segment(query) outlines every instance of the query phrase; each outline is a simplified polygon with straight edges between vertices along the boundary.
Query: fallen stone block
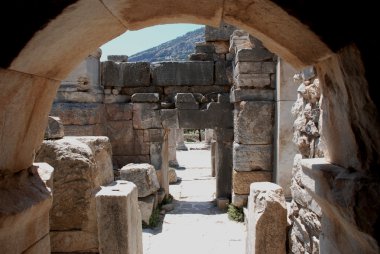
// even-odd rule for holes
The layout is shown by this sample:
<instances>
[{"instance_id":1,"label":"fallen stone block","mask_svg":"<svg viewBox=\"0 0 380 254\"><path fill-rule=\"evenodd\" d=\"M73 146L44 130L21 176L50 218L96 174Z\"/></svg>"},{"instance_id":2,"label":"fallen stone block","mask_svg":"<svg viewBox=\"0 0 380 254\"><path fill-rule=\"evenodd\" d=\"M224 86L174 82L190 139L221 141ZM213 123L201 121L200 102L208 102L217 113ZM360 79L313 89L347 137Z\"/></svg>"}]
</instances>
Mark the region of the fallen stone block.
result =
<instances>
[{"instance_id":1,"label":"fallen stone block","mask_svg":"<svg viewBox=\"0 0 380 254\"><path fill-rule=\"evenodd\" d=\"M62 123L59 117L55 117L49 116L48 120L48 124L45 131L44 139L59 139L64 137L64 128Z\"/></svg>"},{"instance_id":2,"label":"fallen stone block","mask_svg":"<svg viewBox=\"0 0 380 254\"><path fill-rule=\"evenodd\" d=\"M260 183L253 183L250 188L250 193L248 203L248 216L246 248L246 254L256 253L277 254L286 254L287 220L287 209L284 195L281 187L275 184L268 182L262 182Z\"/></svg>"},{"instance_id":3,"label":"fallen stone block","mask_svg":"<svg viewBox=\"0 0 380 254\"><path fill-rule=\"evenodd\" d=\"M125 253L142 254L142 227L141 216L139 211L136 185L130 182L120 180L102 188L96 195L96 203L97 223L99 235L99 250L100 254L116 254Z\"/></svg>"},{"instance_id":4,"label":"fallen stone block","mask_svg":"<svg viewBox=\"0 0 380 254\"><path fill-rule=\"evenodd\" d=\"M144 225L149 225L149 221L153 211L155 207L156 202L156 196L157 195L153 194L146 197L140 198L138 198L138 202L139 208L141 215L142 222L146 224Z\"/></svg>"},{"instance_id":5,"label":"fallen stone block","mask_svg":"<svg viewBox=\"0 0 380 254\"><path fill-rule=\"evenodd\" d=\"M133 163L130 163L121 168L120 175L121 179L133 182L137 186L138 192L138 197L145 197L150 195L157 191L160 187L155 170L154 166L146 163L137 164Z\"/></svg>"},{"instance_id":6,"label":"fallen stone block","mask_svg":"<svg viewBox=\"0 0 380 254\"><path fill-rule=\"evenodd\" d=\"M90 242L84 242L77 245L93 246L93 242L97 243L97 236L95 202L95 194L102 185L107 184L113 181L113 171L111 157L111 146L107 137L64 137L63 139L44 141L36 156L36 161L46 162L55 167L54 180L53 206L50 212L50 230L64 232L75 231L85 232L88 234L85 238ZM67 244L63 242L55 242L54 246L59 249L65 248L59 244Z\"/></svg>"}]
</instances>

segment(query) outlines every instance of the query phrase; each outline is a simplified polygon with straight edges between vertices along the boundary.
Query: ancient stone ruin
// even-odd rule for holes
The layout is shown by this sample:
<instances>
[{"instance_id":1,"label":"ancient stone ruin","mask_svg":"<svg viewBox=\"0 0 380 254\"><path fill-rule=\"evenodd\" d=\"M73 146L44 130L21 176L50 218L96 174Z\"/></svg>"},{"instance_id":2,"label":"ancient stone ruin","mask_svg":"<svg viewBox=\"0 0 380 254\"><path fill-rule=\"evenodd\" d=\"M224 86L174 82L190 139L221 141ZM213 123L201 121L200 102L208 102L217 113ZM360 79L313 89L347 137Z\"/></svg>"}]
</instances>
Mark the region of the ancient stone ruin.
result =
<instances>
[{"instance_id":1,"label":"ancient stone ruin","mask_svg":"<svg viewBox=\"0 0 380 254\"><path fill-rule=\"evenodd\" d=\"M30 1L7 2L3 10L23 17L22 23L12 22L4 15L3 55L0 59L0 206L0 253L143 253L141 225L147 222L150 213L169 193L169 165L176 166L175 149L184 149L183 129L213 129L213 135L209 140L212 168L216 183L216 204L222 209L229 201L236 207L244 207L246 216L246 253L379 253L379 209L380 181L378 176L380 147L379 98L377 91L377 40L372 28L376 14L375 3L333 3L325 1L309 3L270 1L167 1L80 1L44 2L39 7ZM187 62L131 63L126 56L113 56L101 64L99 46L127 30L135 30L153 25L180 22L206 24L205 42L198 44Z\"/></svg>"}]
</instances>

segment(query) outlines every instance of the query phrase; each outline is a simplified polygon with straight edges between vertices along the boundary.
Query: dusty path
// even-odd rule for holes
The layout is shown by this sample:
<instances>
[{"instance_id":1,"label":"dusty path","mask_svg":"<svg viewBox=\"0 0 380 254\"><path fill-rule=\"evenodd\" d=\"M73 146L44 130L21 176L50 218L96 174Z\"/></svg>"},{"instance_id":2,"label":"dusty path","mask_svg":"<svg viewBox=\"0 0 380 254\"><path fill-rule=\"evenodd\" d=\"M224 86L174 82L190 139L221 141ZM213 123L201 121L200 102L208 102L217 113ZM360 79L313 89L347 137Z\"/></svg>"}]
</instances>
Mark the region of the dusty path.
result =
<instances>
[{"instance_id":1,"label":"dusty path","mask_svg":"<svg viewBox=\"0 0 380 254\"><path fill-rule=\"evenodd\" d=\"M144 254L237 254L244 253L245 240L244 225L228 219L227 214L222 212L217 209L212 201L215 197L215 180L211 175L210 150L177 151L177 159L182 169L177 170L177 175L182 179L181 182L175 185L170 185L170 192L174 197L175 209L165 215L162 227L153 230L149 229L143 229L143 236ZM198 145L188 145L189 149Z\"/></svg>"}]
</instances>

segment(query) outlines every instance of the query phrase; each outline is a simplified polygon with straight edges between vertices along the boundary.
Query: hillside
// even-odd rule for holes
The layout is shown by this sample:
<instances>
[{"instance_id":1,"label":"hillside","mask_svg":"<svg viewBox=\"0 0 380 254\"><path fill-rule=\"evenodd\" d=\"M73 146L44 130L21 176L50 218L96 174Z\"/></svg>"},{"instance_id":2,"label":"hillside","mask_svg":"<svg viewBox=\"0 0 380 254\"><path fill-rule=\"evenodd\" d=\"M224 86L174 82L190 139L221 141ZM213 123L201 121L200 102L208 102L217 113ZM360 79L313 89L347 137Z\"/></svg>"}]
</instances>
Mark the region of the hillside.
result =
<instances>
[{"instance_id":1,"label":"hillside","mask_svg":"<svg viewBox=\"0 0 380 254\"><path fill-rule=\"evenodd\" d=\"M164 43L157 46L135 54L131 56L129 56L128 61L131 62L135 62L142 61L146 62L165 61L183 61L188 60L188 55L194 52L196 42L200 42L204 41L204 35L205 27L189 32L184 35L170 41Z\"/></svg>"}]
</instances>

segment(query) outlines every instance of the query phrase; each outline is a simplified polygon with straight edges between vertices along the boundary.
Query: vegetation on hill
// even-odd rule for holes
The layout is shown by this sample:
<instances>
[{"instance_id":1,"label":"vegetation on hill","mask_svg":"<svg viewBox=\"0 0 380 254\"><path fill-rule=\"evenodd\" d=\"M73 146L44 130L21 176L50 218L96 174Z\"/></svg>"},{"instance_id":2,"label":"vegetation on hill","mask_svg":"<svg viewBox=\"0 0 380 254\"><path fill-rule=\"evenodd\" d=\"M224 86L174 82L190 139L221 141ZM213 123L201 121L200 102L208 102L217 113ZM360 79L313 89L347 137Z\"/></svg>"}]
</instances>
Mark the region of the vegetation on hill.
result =
<instances>
[{"instance_id":1,"label":"vegetation on hill","mask_svg":"<svg viewBox=\"0 0 380 254\"><path fill-rule=\"evenodd\" d=\"M184 61L188 60L188 55L194 52L196 42L204 42L204 34L205 28L203 27L196 30L186 33L186 34L152 48L146 50L135 54L131 56L129 56L128 61L131 62L145 62L168 61Z\"/></svg>"}]
</instances>

